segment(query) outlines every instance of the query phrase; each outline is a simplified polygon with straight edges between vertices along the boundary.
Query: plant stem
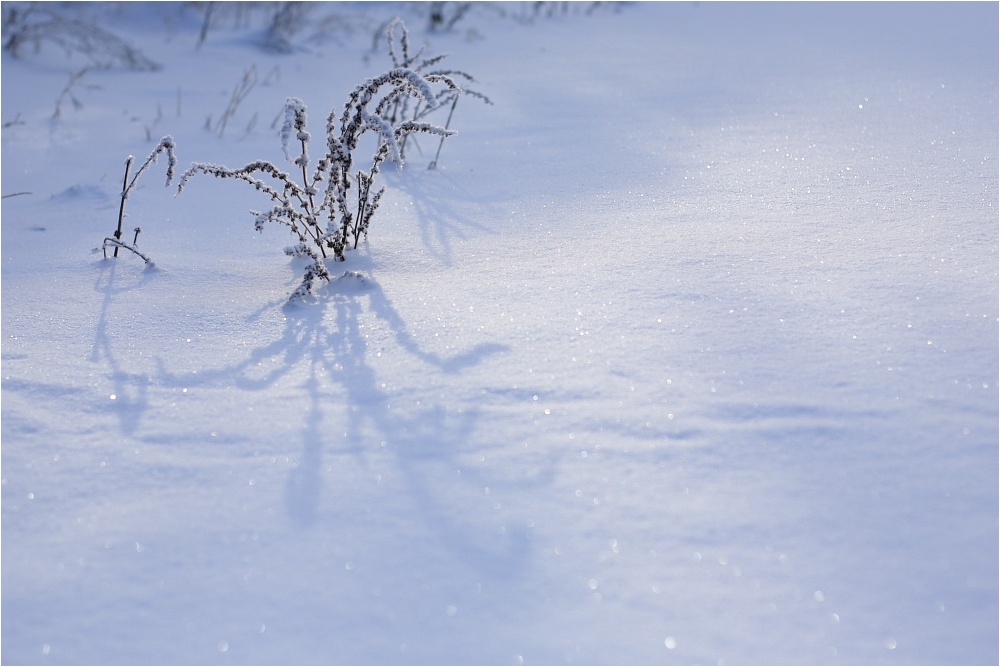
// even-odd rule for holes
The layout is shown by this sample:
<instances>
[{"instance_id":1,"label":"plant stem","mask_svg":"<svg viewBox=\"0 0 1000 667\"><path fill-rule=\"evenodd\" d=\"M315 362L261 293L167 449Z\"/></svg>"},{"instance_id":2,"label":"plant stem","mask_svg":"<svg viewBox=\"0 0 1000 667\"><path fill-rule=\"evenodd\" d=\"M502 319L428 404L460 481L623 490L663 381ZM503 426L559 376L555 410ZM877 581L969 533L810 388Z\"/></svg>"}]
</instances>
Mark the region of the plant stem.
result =
<instances>
[{"instance_id":1,"label":"plant stem","mask_svg":"<svg viewBox=\"0 0 1000 667\"><path fill-rule=\"evenodd\" d=\"M373 174L369 174L364 178L360 171L357 176L359 190L358 195L358 213L354 228L354 239L353 248L356 249L359 241L360 234L365 225L364 223L367 212L369 194L372 181L374 177Z\"/></svg>"},{"instance_id":2,"label":"plant stem","mask_svg":"<svg viewBox=\"0 0 1000 667\"><path fill-rule=\"evenodd\" d=\"M455 95L445 126L445 130L449 129L453 113L457 104L458 95ZM445 138L443 135L440 139L439 144L434 160L430 163L429 168L436 168L437 162Z\"/></svg>"},{"instance_id":3,"label":"plant stem","mask_svg":"<svg viewBox=\"0 0 1000 667\"><path fill-rule=\"evenodd\" d=\"M305 161L300 164L301 168L303 180L303 188L307 191L308 203L308 210L307 221L314 221L312 233L321 252L323 258L326 258L325 250L321 241L321 231L319 228L319 221L316 219L314 198L310 188L308 178ZM302 147L302 155L304 156L307 151L306 140L300 140Z\"/></svg>"},{"instance_id":4,"label":"plant stem","mask_svg":"<svg viewBox=\"0 0 1000 667\"><path fill-rule=\"evenodd\" d=\"M148 264L152 264L152 260L146 255L141 252L133 245L129 245L111 237L107 237L104 243L105 257L106 259L106 248L109 243L115 246L116 250L120 247L129 250L144 260Z\"/></svg>"},{"instance_id":5,"label":"plant stem","mask_svg":"<svg viewBox=\"0 0 1000 667\"><path fill-rule=\"evenodd\" d=\"M353 246L356 250L357 244L358 230L362 220L364 211L364 197L365 195L362 183L362 176L360 172L357 174L358 190L358 207L353 231L354 239L354 244Z\"/></svg>"},{"instance_id":6,"label":"plant stem","mask_svg":"<svg viewBox=\"0 0 1000 667\"><path fill-rule=\"evenodd\" d=\"M129 188L128 179L129 173L134 157L130 155L126 162L125 173L122 192L117 228L114 234L115 239L121 240L122 235L122 227L124 215L124 210ZM118 257L118 247L116 244L114 251L114 257Z\"/></svg>"}]
</instances>

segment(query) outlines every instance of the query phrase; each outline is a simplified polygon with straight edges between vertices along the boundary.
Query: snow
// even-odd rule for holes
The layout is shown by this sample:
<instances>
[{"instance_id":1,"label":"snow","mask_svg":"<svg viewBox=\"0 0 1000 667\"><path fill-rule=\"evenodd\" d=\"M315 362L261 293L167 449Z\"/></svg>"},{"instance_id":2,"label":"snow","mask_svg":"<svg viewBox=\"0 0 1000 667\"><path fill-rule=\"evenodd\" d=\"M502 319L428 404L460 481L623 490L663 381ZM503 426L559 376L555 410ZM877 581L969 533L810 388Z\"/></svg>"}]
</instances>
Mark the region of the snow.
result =
<instances>
[{"instance_id":1,"label":"snow","mask_svg":"<svg viewBox=\"0 0 1000 667\"><path fill-rule=\"evenodd\" d=\"M996 3L641 3L616 6L552 5L554 15L532 18L529 5L474 5L450 31L427 31L427 5L338 3L314 7L290 54L265 50L267 9L221 15L198 49L201 12L177 3L58 4L66 18L96 22L164 66L159 71L88 70L54 120L59 93L88 60L50 45L2 55L2 662L38 664L470 664L547 663L996 664L998 660L998 12ZM371 51L373 31L397 14L406 20L411 44L471 74L494 105L460 99L436 169L427 169L439 138L420 136L403 169L382 169L386 191L365 245L328 266L335 280L304 303L286 304L307 262L281 253L294 239L278 224L256 234L251 213L268 199L245 184L196 175L178 197L155 164L129 195L126 224L156 267L127 252L113 260L91 252L116 226L125 156L143 155L170 133L180 164L282 161L281 114L286 98L300 97L315 118L341 107L356 85L391 68L387 50ZM251 65L259 76L221 132L212 128Z\"/></svg>"}]
</instances>

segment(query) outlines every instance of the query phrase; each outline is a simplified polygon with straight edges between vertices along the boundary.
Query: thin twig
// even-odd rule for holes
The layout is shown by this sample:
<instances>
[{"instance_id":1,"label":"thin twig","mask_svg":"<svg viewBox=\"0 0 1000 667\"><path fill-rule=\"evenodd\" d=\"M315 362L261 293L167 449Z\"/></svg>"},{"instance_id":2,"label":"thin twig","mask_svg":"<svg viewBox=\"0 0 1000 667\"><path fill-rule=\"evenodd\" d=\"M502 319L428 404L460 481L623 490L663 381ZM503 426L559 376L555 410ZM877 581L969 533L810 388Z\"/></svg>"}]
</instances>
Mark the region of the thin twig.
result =
<instances>
[{"instance_id":1,"label":"thin twig","mask_svg":"<svg viewBox=\"0 0 1000 667\"><path fill-rule=\"evenodd\" d=\"M117 228L114 234L115 240L120 240L122 235L122 227L124 215L125 202L128 196L129 188L128 178L130 169L134 159L133 155L129 155L126 161L125 172L120 205ZM118 258L118 248L116 245L114 252L114 257Z\"/></svg>"},{"instance_id":2,"label":"thin twig","mask_svg":"<svg viewBox=\"0 0 1000 667\"><path fill-rule=\"evenodd\" d=\"M224 133L229 119L233 117L241 103L257 84L257 74L255 65L251 65L244 73L243 77L233 90L228 107L220 118L216 126L216 130L221 138Z\"/></svg>"},{"instance_id":3,"label":"thin twig","mask_svg":"<svg viewBox=\"0 0 1000 667\"><path fill-rule=\"evenodd\" d=\"M428 169L435 169L437 165L437 161L441 151L445 137L443 134L440 139L439 144L434 160L428 165ZM458 97L457 93L454 97L445 126L445 130L449 129L451 119L457 105Z\"/></svg>"},{"instance_id":4,"label":"thin twig","mask_svg":"<svg viewBox=\"0 0 1000 667\"><path fill-rule=\"evenodd\" d=\"M117 257L118 249L123 248L129 250L144 260L147 265L152 265L153 263L151 259L140 251L134 246L123 242L118 239L110 237L105 237L103 246L105 259L107 256L107 248L109 245L114 246L115 250L114 256Z\"/></svg>"}]
</instances>

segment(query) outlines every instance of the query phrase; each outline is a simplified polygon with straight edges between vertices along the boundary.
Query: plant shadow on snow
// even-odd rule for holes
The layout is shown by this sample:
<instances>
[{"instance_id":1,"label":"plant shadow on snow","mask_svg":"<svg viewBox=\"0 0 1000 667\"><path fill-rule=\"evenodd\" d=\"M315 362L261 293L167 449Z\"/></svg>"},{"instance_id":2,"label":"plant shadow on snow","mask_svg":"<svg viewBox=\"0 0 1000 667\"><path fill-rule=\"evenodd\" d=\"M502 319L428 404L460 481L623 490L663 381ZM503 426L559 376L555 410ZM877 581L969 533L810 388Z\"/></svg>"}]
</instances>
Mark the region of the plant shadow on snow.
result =
<instances>
[{"instance_id":1,"label":"plant shadow on snow","mask_svg":"<svg viewBox=\"0 0 1000 667\"><path fill-rule=\"evenodd\" d=\"M285 304L286 326L284 338L250 355L250 367L256 366L256 359L284 354L285 367L274 372L279 375L305 363L309 369L304 385L310 403L303 429L303 450L299 466L292 471L286 484L285 501L288 514L297 525L304 527L317 523L323 489L322 460L328 437L323 428L325 406L335 405L339 396L324 389L323 377L338 379L347 407L346 442L354 443L356 455L364 456L365 443L391 448L397 468L404 474L416 513L466 560L495 574L510 574L526 556L526 535L508 532L505 545L485 544L475 533L456 521L456 508L441 499L420 467L429 460L439 471L444 463L449 472L459 466L451 459L462 450L476 428L477 415L473 410L450 416L442 406L431 406L416 414L399 414L391 408L391 398L382 390L375 370L367 361L368 345L360 321L366 306L389 329L401 349L423 363L446 374L455 374L507 349L499 344L482 344L448 358L422 349L376 280L356 272L345 272L311 302ZM467 473L463 482L470 484L476 477Z\"/></svg>"},{"instance_id":2,"label":"plant shadow on snow","mask_svg":"<svg viewBox=\"0 0 1000 667\"><path fill-rule=\"evenodd\" d=\"M376 368L370 363L366 329L362 320L366 313L387 329L401 351L427 366L429 373L458 374L509 348L495 343L483 343L449 357L422 348L376 279L356 271L347 271L311 296L294 302L266 303L246 318L249 323L278 307L283 311L285 323L281 338L253 350L241 361L224 367L203 369L194 374L174 374L159 359L156 386L173 388L201 386L230 387L255 392L273 390L283 378L300 378L305 414L301 422L302 451L285 484L284 504L289 523L301 530L323 525L323 497L330 469L323 461L332 454L353 456L364 463L369 457L390 455L396 472L401 473L414 515L452 549L456 557L496 575L510 575L527 559L527 533L508 529L500 541L485 535L474 516L458 510L454 493L481 496L483 487L500 482L462 466L458 459L468 448L479 417L477 410L453 411L434 404L414 410L397 408ZM114 294L138 287L116 288L100 283L106 296L95 343L95 360L102 357L110 363L118 392L138 388L138 397L127 401L135 414L121 425L126 432L134 431L141 412L148 408L146 379L125 372L116 361L105 332L107 306ZM451 488L442 490L434 482L447 474ZM455 481L453 471L462 468L462 476Z\"/></svg>"},{"instance_id":3,"label":"plant shadow on snow","mask_svg":"<svg viewBox=\"0 0 1000 667\"><path fill-rule=\"evenodd\" d=\"M112 350L111 340L108 333L108 317L110 308L115 297L141 288L153 280L159 270L152 264L146 265L136 282L121 287L118 272L119 262L106 259L98 261L99 273L94 285L95 291L103 295L89 361L96 362L105 361L110 369L110 375L114 389L113 400L114 410L119 420L122 432L127 435L132 435L136 430L143 415L149 407L148 392L152 379L143 374L129 373L124 369Z\"/></svg>"},{"instance_id":4,"label":"plant shadow on snow","mask_svg":"<svg viewBox=\"0 0 1000 667\"><path fill-rule=\"evenodd\" d=\"M393 187L411 198L422 242L428 253L448 268L454 264L451 238L465 239L465 228L470 228L480 233L492 234L493 230L484 225L474 222L457 210L453 204L455 201L472 202L481 205L488 202L488 197L481 192L475 194L467 193L458 181L441 169L427 170L431 173L417 171L385 170L384 178Z\"/></svg>"},{"instance_id":5,"label":"plant shadow on snow","mask_svg":"<svg viewBox=\"0 0 1000 667\"><path fill-rule=\"evenodd\" d=\"M373 427L406 458L437 455L449 447L427 448L429 441L457 445L474 429L475 414L465 412L456 424L448 426L443 409L433 408L414 419L399 418L390 408L390 399L381 388L374 369L367 361L367 346L360 322L367 299L370 312L389 328L401 348L417 359L447 374L454 374L508 348L495 344L481 344L464 353L448 357L425 351L410 333L402 318L385 295L377 281L356 271L347 271L310 302L288 303L283 308L286 318L285 336L274 344L261 349L262 357L272 357L283 349L286 365L271 374L281 374L304 362L310 367L305 386L311 402L305 441L308 447L321 443L323 438L321 427L323 405L336 400L336 396L325 394L319 378L323 376L338 378L345 392L349 416L347 433L349 441L361 441L366 424ZM288 509L304 523L310 523L315 503L290 502ZM332 317L327 317L332 305Z\"/></svg>"}]
</instances>

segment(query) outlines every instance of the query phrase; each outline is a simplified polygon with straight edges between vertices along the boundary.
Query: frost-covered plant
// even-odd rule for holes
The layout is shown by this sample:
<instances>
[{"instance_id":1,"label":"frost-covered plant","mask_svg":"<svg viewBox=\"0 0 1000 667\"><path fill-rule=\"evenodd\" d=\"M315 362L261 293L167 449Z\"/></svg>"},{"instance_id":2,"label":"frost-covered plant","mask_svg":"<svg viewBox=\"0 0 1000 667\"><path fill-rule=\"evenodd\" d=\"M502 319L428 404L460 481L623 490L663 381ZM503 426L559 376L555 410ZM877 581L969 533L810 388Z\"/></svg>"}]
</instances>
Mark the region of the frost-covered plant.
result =
<instances>
[{"instance_id":1,"label":"frost-covered plant","mask_svg":"<svg viewBox=\"0 0 1000 667\"><path fill-rule=\"evenodd\" d=\"M68 97L74 109L79 110L84 106L74 93L74 89L90 70L86 67L71 74L67 83L62 90L56 100L55 109L51 118L55 121L62 117L62 105Z\"/></svg>"},{"instance_id":2,"label":"frost-covered plant","mask_svg":"<svg viewBox=\"0 0 1000 667\"><path fill-rule=\"evenodd\" d=\"M166 135L160 141L142 165L129 180L130 171L135 159L130 154L126 161L117 227L112 237L105 237L102 248L106 259L108 247L113 248L113 256L117 258L120 247L129 250L141 258L148 264L152 264L151 259L136 248L137 239L141 229L137 226L134 231L135 235L132 244L122 241L123 223L125 216L125 204L140 175L155 163L162 152L166 152L168 157L165 186L169 187L173 178L174 170L176 166L175 143L171 135Z\"/></svg>"},{"instance_id":3,"label":"frost-covered plant","mask_svg":"<svg viewBox=\"0 0 1000 667\"><path fill-rule=\"evenodd\" d=\"M202 23L196 47L200 49L205 42L211 29L224 26L231 28L245 29L257 25L264 29L256 42L262 50L280 53L290 53L301 49L308 43L322 42L360 29L369 22L367 15L347 7L342 11L327 11L327 5L336 7L344 3L327 3L287 1L283 2L196 2L187 4L202 13Z\"/></svg>"},{"instance_id":4,"label":"frost-covered plant","mask_svg":"<svg viewBox=\"0 0 1000 667\"><path fill-rule=\"evenodd\" d=\"M192 176L198 173L245 181L270 198L275 204L267 211L253 211L256 231L262 231L267 223L274 222L287 226L298 242L285 248L286 254L309 259L301 284L290 297L295 300L310 293L317 278L328 281L331 277L323 261L329 256L343 262L347 250L356 248L361 238L366 238L370 222L384 191L384 187L375 190L373 186L382 164L387 158L402 165L401 141L410 134L425 133L443 137L454 134L443 128L413 120L392 121L388 108L403 97L415 97L431 108L438 106L440 94L434 92L432 85L441 85L448 90L460 90L453 79L442 73L420 73L405 67L397 67L364 82L351 93L338 120L336 110L331 111L326 122L325 152L310 173L309 147L312 136L308 130L306 105L298 98L288 98L284 108L284 122L280 134L285 157L296 166L294 174L284 171L269 161L258 160L236 169L209 163L193 163L179 181L178 194L183 190ZM370 132L376 136L377 148L369 163L356 167L356 155L361 137ZM297 144L295 158L289 152L294 140Z\"/></svg>"},{"instance_id":5,"label":"frost-covered plant","mask_svg":"<svg viewBox=\"0 0 1000 667\"><path fill-rule=\"evenodd\" d=\"M238 108L243 101L257 85L258 80L256 66L252 64L244 73L241 79L234 88L227 107L220 117L213 130L210 115L206 121L206 128L218 133L221 138L225 131L229 120L235 115Z\"/></svg>"},{"instance_id":6,"label":"frost-covered plant","mask_svg":"<svg viewBox=\"0 0 1000 667\"><path fill-rule=\"evenodd\" d=\"M92 67L103 69L118 67L140 71L152 71L160 69L160 65L151 60L119 37L95 24L66 17L56 12L33 5L26 8L15 6L4 8L3 19L4 48L16 59L26 45L40 52L42 44L47 43L60 47L69 55L78 54L87 59Z\"/></svg>"},{"instance_id":7,"label":"frost-covered plant","mask_svg":"<svg viewBox=\"0 0 1000 667\"><path fill-rule=\"evenodd\" d=\"M429 104L423 99L400 95L390 101L389 121L395 123L405 118L414 121L421 120L436 109L450 107L444 128L449 129L450 125L459 97L468 95L479 99L487 104L492 104L488 97L467 87L476 80L465 71L450 69L433 69L446 58L447 54L424 58L424 47L420 48L416 53L410 54L409 34L404 22L398 18L389 22L385 29L388 52L394 67L408 68L422 75L444 76L454 81L462 81L461 87L448 87L439 91L433 105ZM439 144L435 158L429 166L435 168L443 142L443 137ZM406 138L400 144L401 153L405 158L406 148Z\"/></svg>"},{"instance_id":8,"label":"frost-covered plant","mask_svg":"<svg viewBox=\"0 0 1000 667\"><path fill-rule=\"evenodd\" d=\"M293 51L297 33L310 23L308 19L314 7L312 3L298 2L285 2L280 4L278 9L273 15L266 31L262 45L264 49L278 53L289 53Z\"/></svg>"},{"instance_id":9,"label":"frost-covered plant","mask_svg":"<svg viewBox=\"0 0 1000 667\"><path fill-rule=\"evenodd\" d=\"M468 2L450 2L436 1L429 3L430 7L428 15L428 30L432 31L451 31L470 9L472 5Z\"/></svg>"}]
</instances>

